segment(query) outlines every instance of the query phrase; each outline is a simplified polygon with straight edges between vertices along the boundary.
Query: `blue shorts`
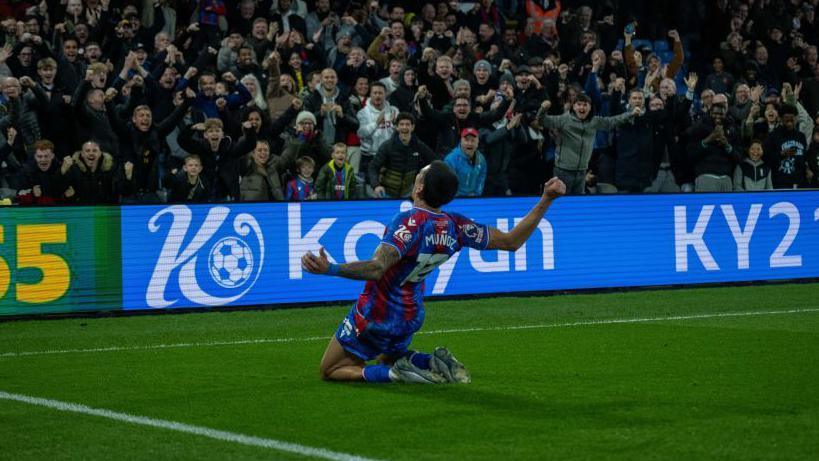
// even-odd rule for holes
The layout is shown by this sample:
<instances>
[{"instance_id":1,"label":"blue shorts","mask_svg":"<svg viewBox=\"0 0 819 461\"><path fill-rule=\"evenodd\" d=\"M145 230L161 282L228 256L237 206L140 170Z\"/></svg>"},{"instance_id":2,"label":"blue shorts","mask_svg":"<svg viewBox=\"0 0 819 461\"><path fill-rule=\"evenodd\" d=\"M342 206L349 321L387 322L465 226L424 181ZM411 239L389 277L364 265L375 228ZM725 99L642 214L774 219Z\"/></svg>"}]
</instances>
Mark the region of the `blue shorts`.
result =
<instances>
[{"instance_id":1,"label":"blue shorts","mask_svg":"<svg viewBox=\"0 0 819 461\"><path fill-rule=\"evenodd\" d=\"M366 361L374 359L382 354L392 357L401 357L409 353L408 349L417 328L411 327L411 331L398 331L394 328L385 328L385 326L369 322L362 332L356 329L356 309L355 304L348 314L340 324L335 336L345 350ZM359 324L361 324L361 316L359 315Z\"/></svg>"}]
</instances>

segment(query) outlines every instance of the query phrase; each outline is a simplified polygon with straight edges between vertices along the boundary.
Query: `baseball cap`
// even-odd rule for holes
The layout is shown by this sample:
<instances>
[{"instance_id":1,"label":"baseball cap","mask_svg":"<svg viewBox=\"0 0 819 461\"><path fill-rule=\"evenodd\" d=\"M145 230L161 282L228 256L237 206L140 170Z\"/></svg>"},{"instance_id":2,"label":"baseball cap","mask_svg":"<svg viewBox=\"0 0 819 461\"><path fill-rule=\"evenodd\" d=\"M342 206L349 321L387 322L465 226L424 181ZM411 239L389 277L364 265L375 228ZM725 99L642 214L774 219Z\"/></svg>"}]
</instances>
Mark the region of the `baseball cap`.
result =
<instances>
[{"instance_id":1,"label":"baseball cap","mask_svg":"<svg viewBox=\"0 0 819 461\"><path fill-rule=\"evenodd\" d=\"M468 136L473 136L478 137L479 135L478 130L474 128L470 127L468 128L464 128L461 132L461 138Z\"/></svg>"},{"instance_id":2,"label":"baseball cap","mask_svg":"<svg viewBox=\"0 0 819 461\"><path fill-rule=\"evenodd\" d=\"M526 65L522 65L517 67L515 74L516 76L519 75L527 74L531 75L532 73L530 68Z\"/></svg>"}]
</instances>

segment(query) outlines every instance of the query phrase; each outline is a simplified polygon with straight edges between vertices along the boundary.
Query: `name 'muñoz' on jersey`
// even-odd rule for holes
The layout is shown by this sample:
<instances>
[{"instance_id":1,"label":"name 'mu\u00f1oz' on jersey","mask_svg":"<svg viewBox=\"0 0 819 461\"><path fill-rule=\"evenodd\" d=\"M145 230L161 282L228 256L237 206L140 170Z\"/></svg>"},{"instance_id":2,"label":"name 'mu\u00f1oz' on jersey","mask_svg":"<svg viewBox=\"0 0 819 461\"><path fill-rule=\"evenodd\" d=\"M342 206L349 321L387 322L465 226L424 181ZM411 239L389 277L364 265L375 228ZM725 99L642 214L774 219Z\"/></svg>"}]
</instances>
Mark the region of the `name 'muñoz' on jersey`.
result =
<instances>
[{"instance_id":1,"label":"name 'mu\u00f1oz' on jersey","mask_svg":"<svg viewBox=\"0 0 819 461\"><path fill-rule=\"evenodd\" d=\"M356 304L356 330L362 331L367 327L396 332L420 328L424 318L423 296L426 276L463 247L467 247L484 250L489 242L488 227L477 223L459 214L444 212L438 213L415 207L405 212L399 213L385 230L381 243L392 246L398 251L400 258L379 280L367 282Z\"/></svg>"}]
</instances>

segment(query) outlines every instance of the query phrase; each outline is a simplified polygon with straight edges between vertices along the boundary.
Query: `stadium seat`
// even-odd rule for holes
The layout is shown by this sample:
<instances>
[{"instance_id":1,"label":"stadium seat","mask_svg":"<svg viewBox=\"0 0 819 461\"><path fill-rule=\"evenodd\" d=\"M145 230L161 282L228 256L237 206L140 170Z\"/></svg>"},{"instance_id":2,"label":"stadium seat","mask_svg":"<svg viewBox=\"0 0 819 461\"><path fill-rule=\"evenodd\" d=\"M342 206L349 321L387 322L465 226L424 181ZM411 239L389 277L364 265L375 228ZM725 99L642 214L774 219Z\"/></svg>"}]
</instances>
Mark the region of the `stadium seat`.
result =
<instances>
[{"instance_id":1,"label":"stadium seat","mask_svg":"<svg viewBox=\"0 0 819 461\"><path fill-rule=\"evenodd\" d=\"M685 83L685 79L688 74L688 66L684 63L680 69L675 76L674 80L677 88L677 94L682 96L686 94L687 90L687 87Z\"/></svg>"},{"instance_id":2,"label":"stadium seat","mask_svg":"<svg viewBox=\"0 0 819 461\"><path fill-rule=\"evenodd\" d=\"M615 47L616 50L623 50L624 48L624 41L623 39L619 39Z\"/></svg>"},{"instance_id":3,"label":"stadium seat","mask_svg":"<svg viewBox=\"0 0 819 461\"><path fill-rule=\"evenodd\" d=\"M635 50L640 50L644 48L648 48L652 50L653 52L653 44L650 40L642 39L637 39L632 41L632 43Z\"/></svg>"},{"instance_id":4,"label":"stadium seat","mask_svg":"<svg viewBox=\"0 0 819 461\"><path fill-rule=\"evenodd\" d=\"M654 51L657 52L669 51L671 48L669 44L666 40L658 40L653 43Z\"/></svg>"},{"instance_id":5,"label":"stadium seat","mask_svg":"<svg viewBox=\"0 0 819 461\"><path fill-rule=\"evenodd\" d=\"M674 52L672 51L658 51L660 52L656 52L656 53L664 64L671 62L674 56Z\"/></svg>"}]
</instances>

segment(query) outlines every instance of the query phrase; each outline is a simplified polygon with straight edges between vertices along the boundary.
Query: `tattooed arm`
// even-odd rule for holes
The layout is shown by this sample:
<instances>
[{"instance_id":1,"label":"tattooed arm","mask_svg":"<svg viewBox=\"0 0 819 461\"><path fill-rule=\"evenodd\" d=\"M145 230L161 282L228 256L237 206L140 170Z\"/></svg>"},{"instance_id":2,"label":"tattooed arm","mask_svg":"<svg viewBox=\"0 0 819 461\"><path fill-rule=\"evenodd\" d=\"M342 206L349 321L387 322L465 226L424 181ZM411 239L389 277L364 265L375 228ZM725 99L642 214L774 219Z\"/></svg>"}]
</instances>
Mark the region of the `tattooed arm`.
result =
<instances>
[{"instance_id":1,"label":"tattooed arm","mask_svg":"<svg viewBox=\"0 0 819 461\"><path fill-rule=\"evenodd\" d=\"M323 247L320 249L318 257L311 252L307 252L302 258L302 265L304 269L311 273L329 275L335 275L346 278L358 280L377 280L381 278L385 272L397 262L400 258L398 251L393 246L386 244L380 244L372 258L368 260L343 264L330 264Z\"/></svg>"}]
</instances>

